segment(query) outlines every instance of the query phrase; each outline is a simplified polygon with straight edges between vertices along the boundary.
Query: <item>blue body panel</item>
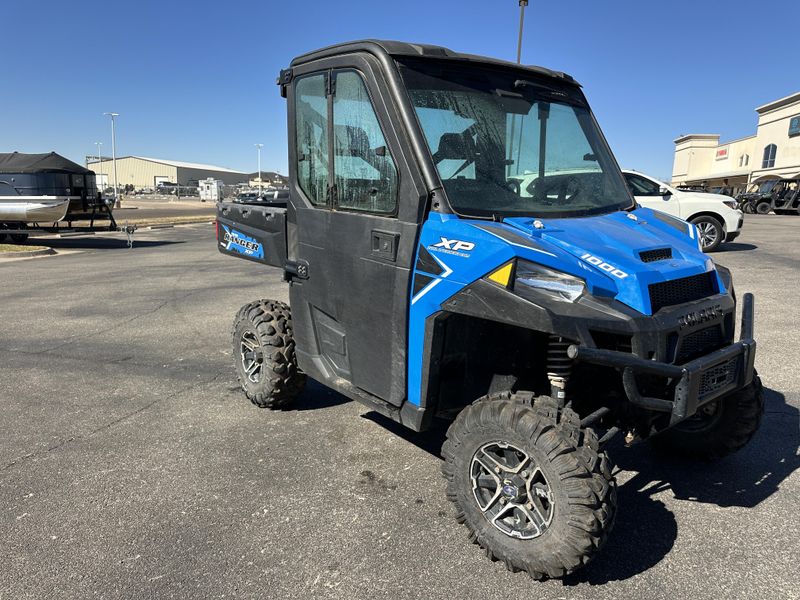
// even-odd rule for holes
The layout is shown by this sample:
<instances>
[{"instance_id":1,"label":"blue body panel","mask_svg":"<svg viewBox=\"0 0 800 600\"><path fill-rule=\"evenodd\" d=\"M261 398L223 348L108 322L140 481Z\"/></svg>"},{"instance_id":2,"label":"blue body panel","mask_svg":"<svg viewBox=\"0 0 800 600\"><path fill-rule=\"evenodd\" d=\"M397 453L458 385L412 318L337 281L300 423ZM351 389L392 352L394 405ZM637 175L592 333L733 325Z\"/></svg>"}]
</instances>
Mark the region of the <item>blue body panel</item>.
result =
<instances>
[{"instance_id":1,"label":"blue body panel","mask_svg":"<svg viewBox=\"0 0 800 600\"><path fill-rule=\"evenodd\" d=\"M417 266L414 271L432 280L412 295L409 318L408 355L408 401L420 406L426 319L441 310L442 303L467 285L484 276L513 258L518 257L584 279L589 294L611 297L646 315L652 314L648 286L654 283L686 277L714 270L713 261L700 250L694 225L642 207L632 212L623 211L592 217L560 219L537 219L542 227L536 227L534 218L507 218L501 223L461 218L432 212L420 231L420 247L425 248L438 265L437 273L426 272ZM646 263L640 259L639 252L667 247L672 249L672 259ZM717 276L718 290L725 291L721 279Z\"/></svg>"}]
</instances>

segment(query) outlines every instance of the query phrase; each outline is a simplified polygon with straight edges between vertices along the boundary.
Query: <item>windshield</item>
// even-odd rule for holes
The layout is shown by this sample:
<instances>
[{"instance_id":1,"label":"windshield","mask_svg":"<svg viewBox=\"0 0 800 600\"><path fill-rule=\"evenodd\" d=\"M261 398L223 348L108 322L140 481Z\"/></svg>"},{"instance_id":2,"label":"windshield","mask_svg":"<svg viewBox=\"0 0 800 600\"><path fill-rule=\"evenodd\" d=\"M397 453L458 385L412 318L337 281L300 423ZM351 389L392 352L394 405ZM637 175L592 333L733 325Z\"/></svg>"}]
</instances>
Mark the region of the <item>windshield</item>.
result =
<instances>
[{"instance_id":1,"label":"windshield","mask_svg":"<svg viewBox=\"0 0 800 600\"><path fill-rule=\"evenodd\" d=\"M753 184L751 187L751 193L766 194L770 193L776 185L781 180L773 179Z\"/></svg>"},{"instance_id":2,"label":"windshield","mask_svg":"<svg viewBox=\"0 0 800 600\"><path fill-rule=\"evenodd\" d=\"M438 61L405 59L401 63L402 76L451 205L457 213L472 216L580 216L614 211L633 206L633 201L579 89L515 69L463 66Z\"/></svg>"}]
</instances>

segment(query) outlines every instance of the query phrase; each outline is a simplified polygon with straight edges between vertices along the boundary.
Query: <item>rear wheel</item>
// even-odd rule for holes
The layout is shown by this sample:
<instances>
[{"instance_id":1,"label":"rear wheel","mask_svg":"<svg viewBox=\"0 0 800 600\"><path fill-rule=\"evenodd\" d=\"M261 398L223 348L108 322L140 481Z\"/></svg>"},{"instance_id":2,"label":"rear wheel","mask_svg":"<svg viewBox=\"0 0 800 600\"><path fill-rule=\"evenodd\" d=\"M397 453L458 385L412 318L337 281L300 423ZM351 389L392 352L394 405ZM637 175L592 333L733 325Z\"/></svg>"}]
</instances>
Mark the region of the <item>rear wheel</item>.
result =
<instances>
[{"instance_id":1,"label":"rear wheel","mask_svg":"<svg viewBox=\"0 0 800 600\"><path fill-rule=\"evenodd\" d=\"M524 570L535 579L564 576L587 563L602 548L613 525L616 507L616 486L606 454L599 450L597 437L590 428L581 428L579 416L569 409L560 409L551 397L533 398L533 394L505 392L485 397L464 409L450 427L442 450L445 461L442 468L447 481L447 496L456 505L456 519L467 527L471 541L481 546L490 559L503 561L510 571Z\"/></svg>"},{"instance_id":2,"label":"rear wheel","mask_svg":"<svg viewBox=\"0 0 800 600\"><path fill-rule=\"evenodd\" d=\"M19 234L9 234L10 238L13 243L20 244L24 243L29 237L29 234L25 233ZM24 227L19 227L22 228Z\"/></svg>"},{"instance_id":3,"label":"rear wheel","mask_svg":"<svg viewBox=\"0 0 800 600\"><path fill-rule=\"evenodd\" d=\"M772 207L770 202L760 202L756 204L755 213L764 215L770 212Z\"/></svg>"},{"instance_id":4,"label":"rear wheel","mask_svg":"<svg viewBox=\"0 0 800 600\"><path fill-rule=\"evenodd\" d=\"M300 395L307 377L297 368L290 307L284 303L272 300L260 300L243 306L237 314L233 328L233 354L239 381L247 397L256 405L263 408L281 408L289 405Z\"/></svg>"},{"instance_id":5,"label":"rear wheel","mask_svg":"<svg viewBox=\"0 0 800 600\"><path fill-rule=\"evenodd\" d=\"M694 218L691 222L696 226L698 232L701 248L705 252L711 252L717 249L724 239L724 230L720 221L710 216L702 216Z\"/></svg>"},{"instance_id":6,"label":"rear wheel","mask_svg":"<svg viewBox=\"0 0 800 600\"><path fill-rule=\"evenodd\" d=\"M763 387L757 373L750 385L736 392L700 407L697 414L651 439L651 445L656 449L666 454L675 455L685 458L709 461L719 459L740 449L748 443L759 427L764 411Z\"/></svg>"}]
</instances>

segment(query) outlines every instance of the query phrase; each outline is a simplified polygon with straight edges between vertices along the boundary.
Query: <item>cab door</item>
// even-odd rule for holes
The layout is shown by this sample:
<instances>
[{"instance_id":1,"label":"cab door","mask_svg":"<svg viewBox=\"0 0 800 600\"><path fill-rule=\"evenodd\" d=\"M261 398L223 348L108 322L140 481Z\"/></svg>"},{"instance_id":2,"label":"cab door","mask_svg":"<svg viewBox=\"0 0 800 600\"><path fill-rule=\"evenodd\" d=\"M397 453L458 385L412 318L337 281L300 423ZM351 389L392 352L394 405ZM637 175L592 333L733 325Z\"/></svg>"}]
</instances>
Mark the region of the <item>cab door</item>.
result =
<instances>
[{"instance_id":1,"label":"cab door","mask_svg":"<svg viewBox=\"0 0 800 600\"><path fill-rule=\"evenodd\" d=\"M290 293L299 366L313 377L342 390L342 382L399 407L406 395L406 346L410 275L418 229L421 192L417 184L421 178L414 172L404 154L389 108L388 92L381 89L368 60L355 58L350 66L338 66L306 74L298 74L287 97L290 105L290 191L288 236L289 266L296 269Z\"/></svg>"},{"instance_id":2,"label":"cab door","mask_svg":"<svg viewBox=\"0 0 800 600\"><path fill-rule=\"evenodd\" d=\"M679 199L670 193L663 194L661 183L637 174L629 173L623 173L625 179L637 202L645 207L664 212L677 217L681 218L680 209L680 203Z\"/></svg>"}]
</instances>

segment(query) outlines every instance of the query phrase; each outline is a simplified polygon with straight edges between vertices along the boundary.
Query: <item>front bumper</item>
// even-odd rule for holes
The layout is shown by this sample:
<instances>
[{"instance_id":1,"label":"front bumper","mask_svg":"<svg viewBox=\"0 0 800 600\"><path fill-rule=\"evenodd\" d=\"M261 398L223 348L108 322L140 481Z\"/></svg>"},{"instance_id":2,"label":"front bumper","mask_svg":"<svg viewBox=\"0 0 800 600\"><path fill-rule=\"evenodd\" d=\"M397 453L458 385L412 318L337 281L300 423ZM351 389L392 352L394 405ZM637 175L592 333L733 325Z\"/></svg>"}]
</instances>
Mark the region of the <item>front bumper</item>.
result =
<instances>
[{"instance_id":1,"label":"front bumper","mask_svg":"<svg viewBox=\"0 0 800 600\"><path fill-rule=\"evenodd\" d=\"M752 294L744 294L740 341L681 365L643 359L629 353L593 348L577 345L570 346L568 353L570 357L579 361L622 369L623 385L629 402L647 410L669 413L671 426L695 414L700 407L724 395L747 386L753 380L756 343L753 338L754 303ZM672 399L654 398L643 396L636 381L636 374L656 375L677 381Z\"/></svg>"}]
</instances>

